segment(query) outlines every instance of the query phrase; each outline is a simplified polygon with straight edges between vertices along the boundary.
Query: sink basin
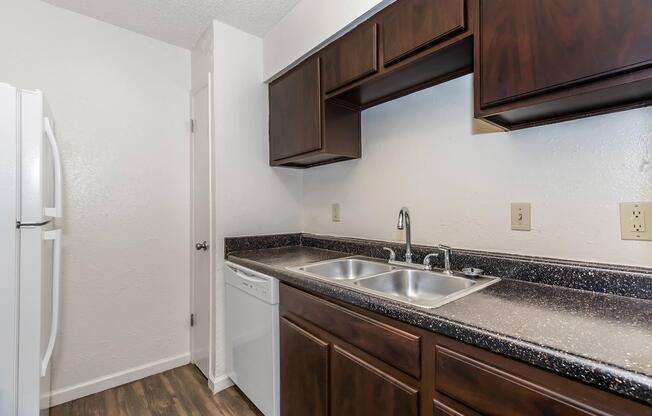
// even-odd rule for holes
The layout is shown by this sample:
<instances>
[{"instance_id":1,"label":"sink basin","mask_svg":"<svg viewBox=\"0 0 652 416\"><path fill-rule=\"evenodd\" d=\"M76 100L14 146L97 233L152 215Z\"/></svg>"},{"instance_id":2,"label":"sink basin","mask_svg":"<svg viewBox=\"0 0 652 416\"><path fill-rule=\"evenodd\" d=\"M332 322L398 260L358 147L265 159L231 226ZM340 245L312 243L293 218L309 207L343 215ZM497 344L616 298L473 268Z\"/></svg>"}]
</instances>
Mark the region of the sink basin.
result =
<instances>
[{"instance_id":1,"label":"sink basin","mask_svg":"<svg viewBox=\"0 0 652 416\"><path fill-rule=\"evenodd\" d=\"M347 258L327 261L296 268L297 271L307 273L322 278L333 280L349 280L372 276L391 271L396 268L387 264L359 259Z\"/></svg>"},{"instance_id":2,"label":"sink basin","mask_svg":"<svg viewBox=\"0 0 652 416\"><path fill-rule=\"evenodd\" d=\"M499 277L479 276L475 278L469 278L457 273L448 274L440 270L428 271L407 265L394 265L358 257L350 257L315 263L297 267L288 267L289 270L323 280L329 280L336 284L408 304L428 309L436 308L500 281Z\"/></svg>"},{"instance_id":3,"label":"sink basin","mask_svg":"<svg viewBox=\"0 0 652 416\"><path fill-rule=\"evenodd\" d=\"M435 272L407 269L401 269L352 282L355 286L398 300L414 305L429 308L434 308L464 296L498 281L500 279L483 277L476 279L471 279L439 272Z\"/></svg>"},{"instance_id":4,"label":"sink basin","mask_svg":"<svg viewBox=\"0 0 652 416\"><path fill-rule=\"evenodd\" d=\"M392 296L399 297L412 302L419 301L432 301L452 294L459 291L464 290L476 284L473 280L435 273L416 270L398 270L388 273L360 280L354 283L362 287Z\"/></svg>"}]
</instances>

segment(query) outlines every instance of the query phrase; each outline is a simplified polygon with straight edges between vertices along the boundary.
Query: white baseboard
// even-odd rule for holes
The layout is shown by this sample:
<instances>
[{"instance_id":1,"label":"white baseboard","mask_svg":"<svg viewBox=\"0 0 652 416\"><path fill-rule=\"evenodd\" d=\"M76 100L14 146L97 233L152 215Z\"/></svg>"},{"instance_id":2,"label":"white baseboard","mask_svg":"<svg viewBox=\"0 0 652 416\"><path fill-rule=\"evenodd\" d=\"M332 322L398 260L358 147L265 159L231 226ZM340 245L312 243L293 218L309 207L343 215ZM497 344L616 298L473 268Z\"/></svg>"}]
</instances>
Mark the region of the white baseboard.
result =
<instances>
[{"instance_id":1,"label":"white baseboard","mask_svg":"<svg viewBox=\"0 0 652 416\"><path fill-rule=\"evenodd\" d=\"M223 375L219 377L212 377L208 381L208 386L211 391L215 394L223 390L232 386L233 384L232 380L226 375Z\"/></svg>"},{"instance_id":2,"label":"white baseboard","mask_svg":"<svg viewBox=\"0 0 652 416\"><path fill-rule=\"evenodd\" d=\"M108 389L132 382L152 375L185 365L190 362L190 356L188 352L177 356L171 357L128 369L123 371L114 373L85 382L55 390L50 393L51 403L51 407Z\"/></svg>"}]
</instances>

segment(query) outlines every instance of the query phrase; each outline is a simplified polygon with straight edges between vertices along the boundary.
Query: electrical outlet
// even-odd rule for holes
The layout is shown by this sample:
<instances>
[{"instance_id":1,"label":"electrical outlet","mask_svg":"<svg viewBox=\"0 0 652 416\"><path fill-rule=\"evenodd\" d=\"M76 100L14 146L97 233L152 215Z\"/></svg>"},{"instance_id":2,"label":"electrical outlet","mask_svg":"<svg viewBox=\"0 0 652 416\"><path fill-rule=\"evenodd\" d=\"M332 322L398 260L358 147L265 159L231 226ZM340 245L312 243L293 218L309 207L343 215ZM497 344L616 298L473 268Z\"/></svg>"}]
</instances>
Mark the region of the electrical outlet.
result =
<instances>
[{"instance_id":1,"label":"electrical outlet","mask_svg":"<svg viewBox=\"0 0 652 416\"><path fill-rule=\"evenodd\" d=\"M652 231L650 225L645 223L652 221L652 202L626 202L620 204L621 239L626 240L652 240Z\"/></svg>"},{"instance_id":2,"label":"electrical outlet","mask_svg":"<svg viewBox=\"0 0 652 416\"><path fill-rule=\"evenodd\" d=\"M332 222L340 222L341 220L341 208L339 203L333 203L331 207L331 212Z\"/></svg>"},{"instance_id":3,"label":"electrical outlet","mask_svg":"<svg viewBox=\"0 0 652 416\"><path fill-rule=\"evenodd\" d=\"M511 229L521 231L531 231L531 203L511 203Z\"/></svg>"}]
</instances>

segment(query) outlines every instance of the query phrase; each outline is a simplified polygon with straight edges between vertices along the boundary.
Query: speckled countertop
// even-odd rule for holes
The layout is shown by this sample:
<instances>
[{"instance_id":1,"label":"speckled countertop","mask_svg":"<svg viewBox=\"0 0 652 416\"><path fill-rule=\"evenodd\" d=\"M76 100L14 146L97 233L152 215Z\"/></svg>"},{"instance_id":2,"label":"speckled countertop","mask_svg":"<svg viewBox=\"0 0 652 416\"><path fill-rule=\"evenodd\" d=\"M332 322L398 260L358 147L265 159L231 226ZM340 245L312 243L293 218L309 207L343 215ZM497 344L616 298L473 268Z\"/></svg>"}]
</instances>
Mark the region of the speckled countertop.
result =
<instances>
[{"instance_id":1,"label":"speckled countertop","mask_svg":"<svg viewBox=\"0 0 652 416\"><path fill-rule=\"evenodd\" d=\"M352 254L301 246L231 252L228 257L230 261L277 278L283 282L361 307L413 325L439 333L579 380L609 390L652 404L652 301L597 293L507 279L482 290L435 309L427 310L382 298L290 271L285 268L330 259L344 257Z\"/></svg>"}]
</instances>

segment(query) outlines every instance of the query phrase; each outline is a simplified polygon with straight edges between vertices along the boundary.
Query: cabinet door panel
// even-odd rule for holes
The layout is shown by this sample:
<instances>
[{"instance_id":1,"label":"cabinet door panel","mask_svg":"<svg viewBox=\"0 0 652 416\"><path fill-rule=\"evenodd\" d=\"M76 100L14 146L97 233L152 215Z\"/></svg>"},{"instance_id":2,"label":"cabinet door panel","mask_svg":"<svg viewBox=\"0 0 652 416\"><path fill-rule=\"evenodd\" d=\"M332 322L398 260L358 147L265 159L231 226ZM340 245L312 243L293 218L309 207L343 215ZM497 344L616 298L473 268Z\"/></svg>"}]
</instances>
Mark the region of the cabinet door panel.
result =
<instances>
[{"instance_id":1,"label":"cabinet door panel","mask_svg":"<svg viewBox=\"0 0 652 416\"><path fill-rule=\"evenodd\" d=\"M377 71L377 24L365 24L355 29L326 48L322 54L322 61L323 69L322 73L324 90L328 93L338 88L358 80Z\"/></svg>"},{"instance_id":2,"label":"cabinet door panel","mask_svg":"<svg viewBox=\"0 0 652 416\"><path fill-rule=\"evenodd\" d=\"M463 29L466 27L465 16L465 0L400 0L388 8L387 12L382 17L381 22L383 33L384 64L388 65L414 52Z\"/></svg>"},{"instance_id":3,"label":"cabinet door panel","mask_svg":"<svg viewBox=\"0 0 652 416\"><path fill-rule=\"evenodd\" d=\"M272 83L269 88L269 121L270 157L273 161L321 149L321 103L319 58L311 58Z\"/></svg>"},{"instance_id":4,"label":"cabinet door panel","mask_svg":"<svg viewBox=\"0 0 652 416\"><path fill-rule=\"evenodd\" d=\"M652 8L648 0L480 0L481 105L485 107L536 94L652 64Z\"/></svg>"},{"instance_id":5,"label":"cabinet door panel","mask_svg":"<svg viewBox=\"0 0 652 416\"><path fill-rule=\"evenodd\" d=\"M280 375L281 415L286 416L303 416L307 415L328 416L328 363L329 345L312 334L299 327L285 318L280 318Z\"/></svg>"},{"instance_id":6,"label":"cabinet door panel","mask_svg":"<svg viewBox=\"0 0 652 416\"><path fill-rule=\"evenodd\" d=\"M397 380L335 344L332 351L331 370L331 407L333 415L362 416L389 416L400 415L405 416L418 415L419 403L419 395L417 390Z\"/></svg>"},{"instance_id":7,"label":"cabinet door panel","mask_svg":"<svg viewBox=\"0 0 652 416\"><path fill-rule=\"evenodd\" d=\"M436 377L435 390L487 416L517 416L521 415L560 416L586 416L593 414L583 409L572 399L561 396L545 388L486 364L443 347L436 346Z\"/></svg>"}]
</instances>

